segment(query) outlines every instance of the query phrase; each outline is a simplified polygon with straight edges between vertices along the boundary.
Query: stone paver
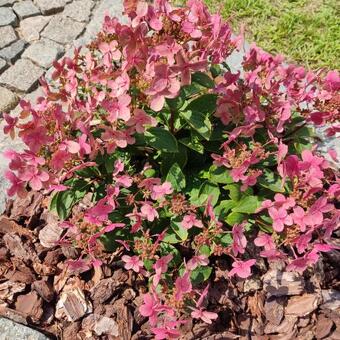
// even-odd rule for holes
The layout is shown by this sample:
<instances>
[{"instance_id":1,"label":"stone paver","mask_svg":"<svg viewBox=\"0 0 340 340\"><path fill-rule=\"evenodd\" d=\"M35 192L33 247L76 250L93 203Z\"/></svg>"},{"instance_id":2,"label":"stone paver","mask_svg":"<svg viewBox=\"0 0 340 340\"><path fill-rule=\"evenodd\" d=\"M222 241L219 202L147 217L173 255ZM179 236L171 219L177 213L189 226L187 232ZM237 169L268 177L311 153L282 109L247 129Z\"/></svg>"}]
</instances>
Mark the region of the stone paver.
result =
<instances>
[{"instance_id":1,"label":"stone paver","mask_svg":"<svg viewBox=\"0 0 340 340\"><path fill-rule=\"evenodd\" d=\"M34 88L37 83L39 78L44 74L43 70L39 67L33 64L30 60L24 59L20 59L12 66L3 73L0 77L0 83L15 91L24 92L29 92Z\"/></svg>"},{"instance_id":2,"label":"stone paver","mask_svg":"<svg viewBox=\"0 0 340 340\"><path fill-rule=\"evenodd\" d=\"M12 9L7 7L0 7L0 26L15 25L17 24L17 18Z\"/></svg>"},{"instance_id":3,"label":"stone paver","mask_svg":"<svg viewBox=\"0 0 340 340\"><path fill-rule=\"evenodd\" d=\"M35 0L36 5L39 7L42 13L42 14L47 15L58 13L58 12L62 11L66 3L66 1L64 0Z\"/></svg>"},{"instance_id":4,"label":"stone paver","mask_svg":"<svg viewBox=\"0 0 340 340\"><path fill-rule=\"evenodd\" d=\"M14 11L20 19L24 19L25 18L34 16L40 14L39 8L35 6L32 1L28 0L24 0L14 4L13 9Z\"/></svg>"},{"instance_id":5,"label":"stone paver","mask_svg":"<svg viewBox=\"0 0 340 340\"><path fill-rule=\"evenodd\" d=\"M0 72L1 72L5 69L7 65L5 60L1 58L0 59Z\"/></svg>"},{"instance_id":6,"label":"stone paver","mask_svg":"<svg viewBox=\"0 0 340 340\"><path fill-rule=\"evenodd\" d=\"M48 40L41 40L31 45L27 48L22 56L23 58L27 58L31 60L36 64L44 68L48 68L52 66L53 61L61 57L64 52L64 47L52 41Z\"/></svg>"},{"instance_id":7,"label":"stone paver","mask_svg":"<svg viewBox=\"0 0 340 340\"><path fill-rule=\"evenodd\" d=\"M74 20L80 22L84 22L88 21L91 14L91 11L95 3L91 0L77 0L65 6L63 13L64 16L69 17Z\"/></svg>"},{"instance_id":8,"label":"stone paver","mask_svg":"<svg viewBox=\"0 0 340 340\"><path fill-rule=\"evenodd\" d=\"M17 40L17 37L14 30L12 26L2 26L4 27L0 27L0 49L10 44L16 40Z\"/></svg>"},{"instance_id":9,"label":"stone paver","mask_svg":"<svg viewBox=\"0 0 340 340\"><path fill-rule=\"evenodd\" d=\"M86 24L73 21L71 18L65 17L59 15L54 17L53 17L47 26L41 34L44 37L62 44L70 43L74 40L80 35L84 28Z\"/></svg>"},{"instance_id":10,"label":"stone paver","mask_svg":"<svg viewBox=\"0 0 340 340\"><path fill-rule=\"evenodd\" d=\"M0 339L3 340L48 340L48 338L43 334L37 331L23 325L14 322L8 319L0 317Z\"/></svg>"},{"instance_id":11,"label":"stone paver","mask_svg":"<svg viewBox=\"0 0 340 340\"><path fill-rule=\"evenodd\" d=\"M0 57L8 61L9 62L13 63L19 58L23 51L26 43L22 40L19 40L0 50Z\"/></svg>"},{"instance_id":12,"label":"stone paver","mask_svg":"<svg viewBox=\"0 0 340 340\"><path fill-rule=\"evenodd\" d=\"M16 107L17 104L19 99L17 95L11 91L3 87L0 87L0 118L2 112L8 112Z\"/></svg>"},{"instance_id":13,"label":"stone paver","mask_svg":"<svg viewBox=\"0 0 340 340\"><path fill-rule=\"evenodd\" d=\"M11 6L16 0L0 0L0 7L7 6Z\"/></svg>"},{"instance_id":14,"label":"stone paver","mask_svg":"<svg viewBox=\"0 0 340 340\"><path fill-rule=\"evenodd\" d=\"M20 26L19 29L22 36L27 42L37 41L40 37L40 33L48 23L52 17L36 16L34 17L26 18L20 22Z\"/></svg>"}]
</instances>

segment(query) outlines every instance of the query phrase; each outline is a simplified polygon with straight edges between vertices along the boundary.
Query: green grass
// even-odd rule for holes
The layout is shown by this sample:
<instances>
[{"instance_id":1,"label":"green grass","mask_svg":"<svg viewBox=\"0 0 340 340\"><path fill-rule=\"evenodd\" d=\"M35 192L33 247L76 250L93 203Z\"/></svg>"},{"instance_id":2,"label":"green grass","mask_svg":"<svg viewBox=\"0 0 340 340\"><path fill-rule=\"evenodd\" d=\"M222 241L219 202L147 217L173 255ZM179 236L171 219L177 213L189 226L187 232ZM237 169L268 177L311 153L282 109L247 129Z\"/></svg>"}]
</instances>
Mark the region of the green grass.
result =
<instances>
[{"instance_id":1,"label":"green grass","mask_svg":"<svg viewBox=\"0 0 340 340\"><path fill-rule=\"evenodd\" d=\"M220 11L223 17L229 20L235 31L239 30L241 24L245 25L246 38L249 42L254 41L262 48L272 53L281 53L291 62L302 64L311 69L317 69L323 67L330 69L340 69L340 0L230 0L204 0L210 9L215 12ZM183 0L174 0L177 4L186 2Z\"/></svg>"}]
</instances>

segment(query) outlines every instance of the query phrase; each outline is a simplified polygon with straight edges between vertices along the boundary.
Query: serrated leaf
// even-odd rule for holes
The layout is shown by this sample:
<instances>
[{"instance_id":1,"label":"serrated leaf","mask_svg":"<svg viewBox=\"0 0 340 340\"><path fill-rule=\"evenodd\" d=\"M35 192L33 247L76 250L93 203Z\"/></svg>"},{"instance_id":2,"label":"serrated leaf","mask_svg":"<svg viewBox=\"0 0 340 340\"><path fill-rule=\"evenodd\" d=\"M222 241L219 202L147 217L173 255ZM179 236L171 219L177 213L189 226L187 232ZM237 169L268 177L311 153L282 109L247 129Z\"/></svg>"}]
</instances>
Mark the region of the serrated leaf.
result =
<instances>
[{"instance_id":1,"label":"serrated leaf","mask_svg":"<svg viewBox=\"0 0 340 340\"><path fill-rule=\"evenodd\" d=\"M201 205L203 205L207 202L209 197L211 197L211 203L213 207L217 202L220 195L220 190L218 186L214 183L207 181L201 185L198 197L198 200Z\"/></svg>"},{"instance_id":2,"label":"serrated leaf","mask_svg":"<svg viewBox=\"0 0 340 340\"><path fill-rule=\"evenodd\" d=\"M205 153L204 152L204 147L200 142L198 138L194 137L190 138L191 137L186 137L179 140L180 143L197 152L201 154Z\"/></svg>"},{"instance_id":3,"label":"serrated leaf","mask_svg":"<svg viewBox=\"0 0 340 340\"><path fill-rule=\"evenodd\" d=\"M217 167L213 165L210 169L209 171L210 175L210 180L215 183L228 184L230 184L234 182L227 169L223 167Z\"/></svg>"},{"instance_id":4,"label":"serrated leaf","mask_svg":"<svg viewBox=\"0 0 340 340\"><path fill-rule=\"evenodd\" d=\"M229 197L234 201L238 201L241 197L240 185L235 183L231 184L229 184L223 187L225 189L229 191Z\"/></svg>"},{"instance_id":5,"label":"serrated leaf","mask_svg":"<svg viewBox=\"0 0 340 340\"><path fill-rule=\"evenodd\" d=\"M166 181L169 181L172 185L172 186L176 191L180 191L181 189L185 188L186 184L186 181L185 176L182 171L180 167L177 163L174 163L169 170L169 171L166 177Z\"/></svg>"},{"instance_id":6,"label":"serrated leaf","mask_svg":"<svg viewBox=\"0 0 340 340\"><path fill-rule=\"evenodd\" d=\"M176 138L167 130L163 128L158 127L154 127L149 129L145 132L145 137L148 143L153 147L158 150L159 150L172 153L178 152L178 146Z\"/></svg>"},{"instance_id":7,"label":"serrated leaf","mask_svg":"<svg viewBox=\"0 0 340 340\"><path fill-rule=\"evenodd\" d=\"M192 100L186 108L187 110L197 112L210 115L216 111L217 95L215 94L204 94L193 100Z\"/></svg>"}]
</instances>

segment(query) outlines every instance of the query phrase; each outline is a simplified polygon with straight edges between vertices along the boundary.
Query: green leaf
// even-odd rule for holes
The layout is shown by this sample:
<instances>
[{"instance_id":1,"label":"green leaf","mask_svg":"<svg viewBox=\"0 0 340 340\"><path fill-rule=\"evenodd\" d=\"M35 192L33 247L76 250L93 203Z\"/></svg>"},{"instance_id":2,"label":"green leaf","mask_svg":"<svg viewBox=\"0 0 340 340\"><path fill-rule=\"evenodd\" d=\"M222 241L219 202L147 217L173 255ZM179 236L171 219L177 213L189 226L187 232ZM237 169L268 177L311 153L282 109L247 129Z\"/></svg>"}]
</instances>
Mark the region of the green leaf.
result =
<instances>
[{"instance_id":1,"label":"green leaf","mask_svg":"<svg viewBox=\"0 0 340 340\"><path fill-rule=\"evenodd\" d=\"M218 206L216 206L214 210L215 214L221 218L222 219L224 219L231 209L234 208L237 203L238 202L236 202L232 200L223 200L221 201L220 201Z\"/></svg>"},{"instance_id":2,"label":"green leaf","mask_svg":"<svg viewBox=\"0 0 340 340\"><path fill-rule=\"evenodd\" d=\"M186 137L179 140L180 143L197 152L201 154L205 153L204 152L204 146L200 143L199 138L198 138L195 136L190 137L192 138Z\"/></svg>"},{"instance_id":3,"label":"green leaf","mask_svg":"<svg viewBox=\"0 0 340 340\"><path fill-rule=\"evenodd\" d=\"M186 106L186 110L198 112L210 115L216 111L217 95L215 94L205 94L191 101L187 107Z\"/></svg>"},{"instance_id":4,"label":"green leaf","mask_svg":"<svg viewBox=\"0 0 340 340\"><path fill-rule=\"evenodd\" d=\"M171 262L170 262L172 266L179 265L182 261L181 256L179 251L172 245L168 243L162 242L160 244L160 254L161 256L165 256L169 254L173 254L173 258Z\"/></svg>"},{"instance_id":5,"label":"green leaf","mask_svg":"<svg viewBox=\"0 0 340 340\"><path fill-rule=\"evenodd\" d=\"M56 210L60 219L65 220L70 214L73 206L75 202L75 196L73 191L69 190L61 192L60 192L55 195L59 195L58 196L56 200Z\"/></svg>"},{"instance_id":6,"label":"green leaf","mask_svg":"<svg viewBox=\"0 0 340 340\"><path fill-rule=\"evenodd\" d=\"M200 72L194 72L196 73L192 74L192 81L197 83L204 87L209 88L213 88L215 87L215 83L214 82L206 73Z\"/></svg>"},{"instance_id":7,"label":"green leaf","mask_svg":"<svg viewBox=\"0 0 340 340\"><path fill-rule=\"evenodd\" d=\"M154 127L149 129L145 132L145 136L147 141L150 145L158 150L159 150L172 153L178 152L178 146L177 141L173 135L168 131L162 128L158 127Z\"/></svg>"},{"instance_id":8,"label":"green leaf","mask_svg":"<svg viewBox=\"0 0 340 340\"><path fill-rule=\"evenodd\" d=\"M199 253L208 257L210 256L212 252L209 246L207 245L202 245L199 249Z\"/></svg>"},{"instance_id":9,"label":"green leaf","mask_svg":"<svg viewBox=\"0 0 340 340\"><path fill-rule=\"evenodd\" d=\"M177 163L174 163L170 169L166 177L166 181L169 181L172 185L172 186L176 191L180 191L181 189L185 188L186 184L186 180L184 175L180 167Z\"/></svg>"},{"instance_id":10,"label":"green leaf","mask_svg":"<svg viewBox=\"0 0 340 340\"><path fill-rule=\"evenodd\" d=\"M237 203L236 207L233 208L232 211L235 212L250 214L254 213L260 206L261 204L257 196L245 196Z\"/></svg>"},{"instance_id":11,"label":"green leaf","mask_svg":"<svg viewBox=\"0 0 340 340\"><path fill-rule=\"evenodd\" d=\"M96 178L101 176L99 169L96 167L89 167L76 171L76 173L77 175L85 178Z\"/></svg>"},{"instance_id":12,"label":"green leaf","mask_svg":"<svg viewBox=\"0 0 340 340\"><path fill-rule=\"evenodd\" d=\"M223 167L218 167L214 165L210 167L209 173L210 171L210 180L215 183L228 184L230 184L234 182L227 169Z\"/></svg>"},{"instance_id":13,"label":"green leaf","mask_svg":"<svg viewBox=\"0 0 340 340\"><path fill-rule=\"evenodd\" d=\"M225 233L225 234L221 236L219 240L221 245L226 247L230 245L231 243L232 245L233 239L231 235L231 233Z\"/></svg>"},{"instance_id":14,"label":"green leaf","mask_svg":"<svg viewBox=\"0 0 340 340\"><path fill-rule=\"evenodd\" d=\"M173 230L172 227L165 235L163 241L163 242L171 244L181 243L182 241L178 236Z\"/></svg>"},{"instance_id":15,"label":"green leaf","mask_svg":"<svg viewBox=\"0 0 340 340\"><path fill-rule=\"evenodd\" d=\"M219 64L215 64L210 67L210 71L213 77L215 78L219 76L222 72L221 67Z\"/></svg>"},{"instance_id":16,"label":"green leaf","mask_svg":"<svg viewBox=\"0 0 340 340\"><path fill-rule=\"evenodd\" d=\"M212 268L208 266L200 266L198 267L192 271L191 276L191 280L194 285L197 285L204 282L209 279L210 276L212 272Z\"/></svg>"},{"instance_id":17,"label":"green leaf","mask_svg":"<svg viewBox=\"0 0 340 340\"><path fill-rule=\"evenodd\" d=\"M240 185L235 183L233 184L229 184L223 187L225 189L229 191L229 196L233 201L237 201L240 200L241 196Z\"/></svg>"},{"instance_id":18,"label":"green leaf","mask_svg":"<svg viewBox=\"0 0 340 340\"><path fill-rule=\"evenodd\" d=\"M188 158L187 153L187 149L184 145L180 144L178 144L178 152L174 153L164 152L161 153L161 171L164 177L167 174L174 163L177 163L180 167L182 169L184 168L187 162Z\"/></svg>"},{"instance_id":19,"label":"green leaf","mask_svg":"<svg viewBox=\"0 0 340 340\"><path fill-rule=\"evenodd\" d=\"M218 185L214 183L207 181L201 185L199 193L198 200L200 203L200 205L204 205L207 201L210 196L211 198L211 203L213 207L217 202L220 195L220 190Z\"/></svg>"},{"instance_id":20,"label":"green leaf","mask_svg":"<svg viewBox=\"0 0 340 340\"><path fill-rule=\"evenodd\" d=\"M170 223L171 227L176 234L177 234L179 238L183 241L187 240L188 236L188 230L182 227L181 223L181 219L177 217L176 219L172 219Z\"/></svg>"},{"instance_id":21,"label":"green leaf","mask_svg":"<svg viewBox=\"0 0 340 340\"><path fill-rule=\"evenodd\" d=\"M238 224L242 222L245 218L247 216L241 213L235 212L231 212L233 213L229 214L226 220L227 223L231 226L235 225L233 224Z\"/></svg>"},{"instance_id":22,"label":"green leaf","mask_svg":"<svg viewBox=\"0 0 340 340\"><path fill-rule=\"evenodd\" d=\"M282 179L277 175L273 172L267 169L265 169L263 173L259 178L258 181L259 185L272 191L275 192L283 193L285 191L283 187L282 186Z\"/></svg>"},{"instance_id":23,"label":"green leaf","mask_svg":"<svg viewBox=\"0 0 340 340\"><path fill-rule=\"evenodd\" d=\"M207 115L201 112L197 111L188 110L184 112L180 112L180 114L188 123L194 130L198 132L201 136L207 140L209 140L209 139L211 132L212 126L210 121Z\"/></svg>"}]
</instances>

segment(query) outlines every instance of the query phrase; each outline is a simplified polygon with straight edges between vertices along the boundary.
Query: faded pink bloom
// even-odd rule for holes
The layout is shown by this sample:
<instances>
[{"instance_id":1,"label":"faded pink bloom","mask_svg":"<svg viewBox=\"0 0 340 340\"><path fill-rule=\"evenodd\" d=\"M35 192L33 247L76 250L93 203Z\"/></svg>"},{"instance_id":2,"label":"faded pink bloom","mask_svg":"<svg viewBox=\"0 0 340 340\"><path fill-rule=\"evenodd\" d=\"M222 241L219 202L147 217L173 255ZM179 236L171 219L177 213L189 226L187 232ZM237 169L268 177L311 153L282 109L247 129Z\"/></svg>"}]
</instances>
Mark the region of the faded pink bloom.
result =
<instances>
[{"instance_id":1,"label":"faded pink bloom","mask_svg":"<svg viewBox=\"0 0 340 340\"><path fill-rule=\"evenodd\" d=\"M314 203L307 212L307 213L305 217L305 223L312 226L321 224L323 221L323 214L331 211L334 209L334 205L327 202L327 197L323 196L322 196L315 202Z\"/></svg>"},{"instance_id":2,"label":"faded pink bloom","mask_svg":"<svg viewBox=\"0 0 340 340\"><path fill-rule=\"evenodd\" d=\"M143 203L142 207L141 208L141 213L142 217L146 218L148 221L152 222L159 217L157 210L150 204L148 203Z\"/></svg>"},{"instance_id":3,"label":"faded pink bloom","mask_svg":"<svg viewBox=\"0 0 340 340\"><path fill-rule=\"evenodd\" d=\"M201 319L203 321L208 324L212 324L212 320L214 320L218 318L218 314L213 312L211 312L201 309L194 309L191 314L192 317L197 319Z\"/></svg>"},{"instance_id":4,"label":"faded pink bloom","mask_svg":"<svg viewBox=\"0 0 340 340\"><path fill-rule=\"evenodd\" d=\"M242 261L238 260L233 262L232 266L233 268L228 274L228 276L232 276L237 275L241 278L246 278L250 276L251 274L251 268L256 262L256 260L254 259L250 259L252 260Z\"/></svg>"},{"instance_id":5,"label":"faded pink bloom","mask_svg":"<svg viewBox=\"0 0 340 340\"><path fill-rule=\"evenodd\" d=\"M132 187L131 186L133 182L133 179L128 175L121 175L123 176L119 176L115 177L116 183L116 185L125 187L126 188Z\"/></svg>"},{"instance_id":6,"label":"faded pink bloom","mask_svg":"<svg viewBox=\"0 0 340 340\"><path fill-rule=\"evenodd\" d=\"M149 115L146 114L144 110L140 109L135 109L133 113L133 116L125 123L129 126L133 126L138 133L144 133L146 127L153 127L157 125L157 120L153 117Z\"/></svg>"},{"instance_id":7,"label":"faded pink bloom","mask_svg":"<svg viewBox=\"0 0 340 340\"><path fill-rule=\"evenodd\" d=\"M277 209L272 207L268 209L269 214L273 221L273 229L278 232L282 232L284 228L284 225L291 225L293 224L293 220L291 216L287 214L287 211L283 208L281 208Z\"/></svg>"},{"instance_id":8,"label":"faded pink bloom","mask_svg":"<svg viewBox=\"0 0 340 340\"><path fill-rule=\"evenodd\" d=\"M192 288L192 285L190 279L190 272L188 271L187 273L186 271L182 277L178 277L175 282L175 289L176 293L175 294L175 298L180 301L184 294L191 292Z\"/></svg>"},{"instance_id":9,"label":"faded pink bloom","mask_svg":"<svg viewBox=\"0 0 340 340\"><path fill-rule=\"evenodd\" d=\"M118 42L116 41L111 41L110 43L102 42L99 45L99 49L103 54L103 63L106 67L111 68L112 66L112 61L116 61L120 59L121 57L121 53L118 48Z\"/></svg>"},{"instance_id":10,"label":"faded pink bloom","mask_svg":"<svg viewBox=\"0 0 340 340\"><path fill-rule=\"evenodd\" d=\"M152 190L151 197L153 200L157 200L161 198L164 198L165 195L168 195L172 193L173 191L172 187L170 182L164 182L163 184L159 185L155 185L150 189Z\"/></svg>"},{"instance_id":11,"label":"faded pink bloom","mask_svg":"<svg viewBox=\"0 0 340 340\"><path fill-rule=\"evenodd\" d=\"M157 317L158 311L159 303L154 294L150 293L148 293L143 295L143 298L144 302L139 308L141 315L149 318L149 321L151 325L152 326L156 324Z\"/></svg>"},{"instance_id":12,"label":"faded pink bloom","mask_svg":"<svg viewBox=\"0 0 340 340\"><path fill-rule=\"evenodd\" d=\"M91 223L97 224L101 224L103 222L108 220L108 215L113 211L113 207L111 205L107 204L107 202L106 198L102 198L104 199L99 200L96 205L88 210L87 211L85 215L86 219Z\"/></svg>"},{"instance_id":13,"label":"faded pink bloom","mask_svg":"<svg viewBox=\"0 0 340 340\"><path fill-rule=\"evenodd\" d=\"M14 173L10 171L6 171L5 173L5 177L11 184L11 185L9 189L7 189L7 193L10 197L15 195L16 193L19 197L23 198L25 197L27 193L25 189L25 185L24 181L20 180Z\"/></svg>"},{"instance_id":14,"label":"faded pink bloom","mask_svg":"<svg viewBox=\"0 0 340 340\"><path fill-rule=\"evenodd\" d=\"M184 216L182 221L181 224L182 227L188 230L195 226L199 228L203 228L203 225L201 220L197 219L196 215L192 214L189 214Z\"/></svg>"},{"instance_id":15,"label":"faded pink bloom","mask_svg":"<svg viewBox=\"0 0 340 340\"><path fill-rule=\"evenodd\" d=\"M169 264L173 257L173 255L171 254L167 254L169 255L164 256L157 260L155 264L153 265L153 269L154 269L156 273L153 279L153 285L156 286L157 286L160 280L161 276L161 274L166 272L168 268L168 264Z\"/></svg>"},{"instance_id":16,"label":"faded pink bloom","mask_svg":"<svg viewBox=\"0 0 340 340\"><path fill-rule=\"evenodd\" d=\"M203 255L195 255L189 260L186 266L187 269L191 271L195 269L199 266L205 266L209 264L209 260L208 260L207 256Z\"/></svg>"},{"instance_id":17,"label":"faded pink bloom","mask_svg":"<svg viewBox=\"0 0 340 340\"><path fill-rule=\"evenodd\" d=\"M291 215L295 224L297 224L300 228L301 232L305 232L306 228L306 217L305 219L306 214L304 210L304 209L299 206L298 206L293 209L293 213Z\"/></svg>"},{"instance_id":18,"label":"faded pink bloom","mask_svg":"<svg viewBox=\"0 0 340 340\"><path fill-rule=\"evenodd\" d=\"M18 117L14 117L14 118L9 115L10 114L3 113L3 118L5 119L6 125L5 125L3 130L5 134L9 134L12 139L16 138L15 137L15 127L18 121Z\"/></svg>"},{"instance_id":19,"label":"faded pink bloom","mask_svg":"<svg viewBox=\"0 0 340 340\"><path fill-rule=\"evenodd\" d=\"M247 240L244 234L244 224L235 224L233 227L232 232L233 238L232 249L235 256L237 256L240 252L242 255L245 251L245 249L247 244Z\"/></svg>"},{"instance_id":20,"label":"faded pink bloom","mask_svg":"<svg viewBox=\"0 0 340 340\"><path fill-rule=\"evenodd\" d=\"M133 256L131 257L127 255L123 255L125 256L122 256L122 259L125 263L124 267L126 270L130 270L131 269L137 273L139 273L141 269L142 269L144 265L142 260L137 256Z\"/></svg>"}]
</instances>

